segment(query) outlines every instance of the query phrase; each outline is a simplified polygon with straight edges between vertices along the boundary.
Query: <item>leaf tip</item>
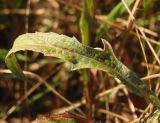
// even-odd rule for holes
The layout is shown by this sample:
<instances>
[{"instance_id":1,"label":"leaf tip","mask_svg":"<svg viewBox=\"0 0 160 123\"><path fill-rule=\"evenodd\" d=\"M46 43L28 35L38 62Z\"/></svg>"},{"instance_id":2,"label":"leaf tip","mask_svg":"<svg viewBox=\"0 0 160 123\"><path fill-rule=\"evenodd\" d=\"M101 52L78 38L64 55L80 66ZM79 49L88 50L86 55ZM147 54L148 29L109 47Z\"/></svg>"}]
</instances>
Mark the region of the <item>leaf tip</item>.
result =
<instances>
[{"instance_id":1,"label":"leaf tip","mask_svg":"<svg viewBox=\"0 0 160 123\"><path fill-rule=\"evenodd\" d=\"M109 42L104 39L101 39L104 47L104 50L112 49L110 44L108 43Z\"/></svg>"}]
</instances>

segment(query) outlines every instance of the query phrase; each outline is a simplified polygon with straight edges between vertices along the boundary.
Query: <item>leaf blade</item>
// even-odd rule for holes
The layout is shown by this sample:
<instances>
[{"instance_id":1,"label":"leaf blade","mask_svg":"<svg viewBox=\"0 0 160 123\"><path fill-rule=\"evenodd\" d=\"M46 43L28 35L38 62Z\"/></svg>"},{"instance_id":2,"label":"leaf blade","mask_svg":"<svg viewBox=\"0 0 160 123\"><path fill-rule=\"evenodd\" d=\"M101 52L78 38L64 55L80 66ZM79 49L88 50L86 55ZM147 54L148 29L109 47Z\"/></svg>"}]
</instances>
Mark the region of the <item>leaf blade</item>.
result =
<instances>
[{"instance_id":1,"label":"leaf blade","mask_svg":"<svg viewBox=\"0 0 160 123\"><path fill-rule=\"evenodd\" d=\"M73 37L73 38L68 37L64 35L60 35L55 33L43 33L37 32L39 33L32 33L24 34L20 36L16 39L12 48L9 52L6 57L6 63L8 67L15 75L21 79L25 79L25 77L14 55L15 52L23 50L29 50L31 51L43 53L45 55L49 55L57 57L64 60L69 61L73 64L73 66L72 70L75 70L85 68L91 68L98 69L104 71L108 73L114 77L119 79L123 83L129 87L133 92L139 95L144 97L147 101L154 103L157 107L160 107L160 102L158 97L151 91L148 88L138 77L138 76L121 63L115 56L111 47L107 41L103 40L102 40L104 45L104 49L100 50L97 50L83 44L79 43L77 39Z\"/></svg>"}]
</instances>

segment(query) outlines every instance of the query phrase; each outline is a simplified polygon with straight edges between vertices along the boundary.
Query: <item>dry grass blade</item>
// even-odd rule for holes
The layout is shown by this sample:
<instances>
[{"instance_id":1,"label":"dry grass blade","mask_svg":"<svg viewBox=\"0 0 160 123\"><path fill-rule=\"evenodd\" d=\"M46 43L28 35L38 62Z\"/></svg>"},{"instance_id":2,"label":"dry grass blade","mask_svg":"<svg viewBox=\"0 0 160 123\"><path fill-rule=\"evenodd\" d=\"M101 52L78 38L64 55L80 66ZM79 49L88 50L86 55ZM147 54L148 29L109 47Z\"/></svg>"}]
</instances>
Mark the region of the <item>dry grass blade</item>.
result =
<instances>
[{"instance_id":1,"label":"dry grass blade","mask_svg":"<svg viewBox=\"0 0 160 123\"><path fill-rule=\"evenodd\" d=\"M136 33L137 33L140 44L144 58L145 61L147 65L147 75L149 75L149 70L148 63L146 55L143 44L142 45L142 41L139 35L139 33L137 29L136 28ZM150 91L152 87L151 83L151 80L149 78L149 85Z\"/></svg>"},{"instance_id":2,"label":"dry grass blade","mask_svg":"<svg viewBox=\"0 0 160 123\"><path fill-rule=\"evenodd\" d=\"M37 79L39 81L29 90L28 90L26 94L19 100L18 101L16 104L16 105L12 106L7 113L7 115L5 115L4 119L7 118L8 114L9 116L16 108L18 104L19 105L32 93L42 84L43 84L49 89L57 96L65 102L75 108L75 110L76 110L80 113L84 115L84 114L80 109L75 107L72 103L73 102L71 102L64 97L60 94L45 80L38 75L34 73L26 71L23 71L24 74L28 77L33 79ZM5 70L0 70L0 73L6 73L11 74L11 71L7 69L3 69Z\"/></svg>"},{"instance_id":3,"label":"dry grass blade","mask_svg":"<svg viewBox=\"0 0 160 123\"><path fill-rule=\"evenodd\" d=\"M99 98L105 96L107 94L113 92L111 91L115 91L121 89L125 87L125 85L121 84L119 84L119 85L115 87L102 92L97 95L96 94L96 98Z\"/></svg>"},{"instance_id":4,"label":"dry grass blade","mask_svg":"<svg viewBox=\"0 0 160 123\"><path fill-rule=\"evenodd\" d=\"M139 28L139 30L143 36L145 40L153 54L158 63L159 64L160 64L160 60L157 55L155 51L149 41L145 34L144 35L143 29Z\"/></svg>"},{"instance_id":5,"label":"dry grass blade","mask_svg":"<svg viewBox=\"0 0 160 123\"><path fill-rule=\"evenodd\" d=\"M124 5L132 20L135 20L135 18L132 13L125 1L126 0L122 0L122 2Z\"/></svg>"},{"instance_id":6,"label":"dry grass blade","mask_svg":"<svg viewBox=\"0 0 160 123\"><path fill-rule=\"evenodd\" d=\"M122 120L127 123L129 122L129 119L126 118L118 114L102 109L99 109L98 112L105 114L107 114L111 116L116 117Z\"/></svg>"},{"instance_id":7,"label":"dry grass blade","mask_svg":"<svg viewBox=\"0 0 160 123\"><path fill-rule=\"evenodd\" d=\"M57 114L62 114L66 112L69 112L75 109L76 108L77 108L83 105L84 104L86 104L86 101L83 97L82 101L74 103L73 102L74 107L72 106L63 107L52 111L52 113Z\"/></svg>"},{"instance_id":8,"label":"dry grass blade","mask_svg":"<svg viewBox=\"0 0 160 123\"><path fill-rule=\"evenodd\" d=\"M25 28L27 34L28 32L29 26L29 22L30 8L31 0L27 0L26 14L25 23Z\"/></svg>"},{"instance_id":9,"label":"dry grass blade","mask_svg":"<svg viewBox=\"0 0 160 123\"><path fill-rule=\"evenodd\" d=\"M136 110L132 101L130 97L129 96L128 90L125 88L123 88L123 90L125 94L127 97L128 102L129 106L130 109L133 115L133 118L136 119L137 117L136 112L135 114Z\"/></svg>"},{"instance_id":10,"label":"dry grass blade","mask_svg":"<svg viewBox=\"0 0 160 123\"><path fill-rule=\"evenodd\" d=\"M131 15L136 15L136 10L140 4L141 0L136 0L133 8L131 12L133 14ZM134 19L131 18L133 17L129 16L128 23L128 28L129 26L132 22Z\"/></svg>"},{"instance_id":11,"label":"dry grass blade","mask_svg":"<svg viewBox=\"0 0 160 123\"><path fill-rule=\"evenodd\" d=\"M144 27L138 25L136 23L133 24L133 28L138 29L138 28L142 28L145 33L151 36L153 36L153 37L158 37L158 33ZM120 23L121 26L127 26L128 25L128 22L122 18L118 18L116 20L117 23ZM138 34L137 37L138 37ZM139 34L140 35L140 34ZM141 36L140 36L141 37Z\"/></svg>"},{"instance_id":12,"label":"dry grass blade","mask_svg":"<svg viewBox=\"0 0 160 123\"><path fill-rule=\"evenodd\" d=\"M0 15L8 15L13 14L26 15L26 9L4 9L0 11ZM40 8L34 11L31 11L30 14L32 14L40 16L44 14L45 13L45 9L44 8Z\"/></svg>"},{"instance_id":13,"label":"dry grass blade","mask_svg":"<svg viewBox=\"0 0 160 123\"><path fill-rule=\"evenodd\" d=\"M147 65L150 69L159 70L160 68L160 66L159 65L151 64L150 63L146 64L147 63L143 62L141 64L142 67L147 67ZM152 73L151 71L150 73Z\"/></svg>"},{"instance_id":14,"label":"dry grass blade","mask_svg":"<svg viewBox=\"0 0 160 123\"><path fill-rule=\"evenodd\" d=\"M108 24L122 31L126 30L124 29L126 28L118 24L107 19L106 20L106 16L102 15L95 15L95 18L98 20ZM159 45L160 45L160 43L158 41L151 39L153 38L148 38L148 41L154 44ZM137 37L137 36L136 32L135 32L131 30L130 33L132 35ZM140 36L142 39L146 39L141 35Z\"/></svg>"},{"instance_id":15,"label":"dry grass blade","mask_svg":"<svg viewBox=\"0 0 160 123\"><path fill-rule=\"evenodd\" d=\"M106 23L120 30L124 31L125 29L124 27L118 24L107 19L105 15L95 15L95 19L96 19L103 22L104 23ZM25 9L4 9L0 11L0 14L8 15L11 14L16 14L25 15L26 11ZM80 11L82 11L82 8L76 5L69 2L70 3L64 2L66 1L56 0L62 4L69 6L76 9ZM30 14L33 14L41 16L42 15L45 13L45 9L43 8L39 9L38 9L34 11L31 11ZM160 45L160 43L155 40L154 40L150 38L148 38L149 42L150 42L154 44ZM138 35L134 32L132 31L131 31L130 34L136 36ZM141 34L140 37L144 39L144 38ZM154 33L153 35L158 35Z\"/></svg>"},{"instance_id":16,"label":"dry grass blade","mask_svg":"<svg viewBox=\"0 0 160 123\"><path fill-rule=\"evenodd\" d=\"M156 74L148 75L144 77L141 78L141 80L145 80L152 79L160 77L160 73L158 73Z\"/></svg>"},{"instance_id":17,"label":"dry grass blade","mask_svg":"<svg viewBox=\"0 0 160 123\"><path fill-rule=\"evenodd\" d=\"M76 105L75 107L74 104L68 100L55 90L50 84L45 81L44 82L45 86L49 89L57 96L67 103L68 104L72 106L73 108L74 106L74 109L80 113L85 116L85 115L81 109L80 111L79 107L78 109Z\"/></svg>"},{"instance_id":18,"label":"dry grass blade","mask_svg":"<svg viewBox=\"0 0 160 123\"><path fill-rule=\"evenodd\" d=\"M0 4L0 35L1 39L0 48L0 116L0 122L23 122L28 123L32 122L36 123L47 122L66 122L72 122L89 123L101 122L110 123L114 122L117 123L158 123L160 116L160 47L160 34L158 28L160 19L159 12L160 4L155 0L121 0L117 1L105 0L101 1L95 0L82 0L78 1L70 0L31 0L10 2L3 0Z\"/></svg>"},{"instance_id":19,"label":"dry grass blade","mask_svg":"<svg viewBox=\"0 0 160 123\"><path fill-rule=\"evenodd\" d=\"M39 82L34 85L31 89L27 90L27 91L24 96L23 96L17 101L15 105L14 105L8 110L6 114L2 119L5 119L16 110L17 106L21 104L24 100L36 90L42 83L40 80Z\"/></svg>"},{"instance_id":20,"label":"dry grass blade","mask_svg":"<svg viewBox=\"0 0 160 123\"><path fill-rule=\"evenodd\" d=\"M138 119L138 122L140 122L148 115L150 114L148 113L153 107L152 103L151 105L150 103L145 109L143 113L142 112Z\"/></svg>"},{"instance_id":21,"label":"dry grass blade","mask_svg":"<svg viewBox=\"0 0 160 123\"><path fill-rule=\"evenodd\" d=\"M26 92L24 96L21 97L16 103L16 104L11 107L7 112L7 114L1 119L5 119L16 110L17 106L19 105L31 94L44 82L42 81L38 81L33 87ZM11 71L7 69L3 69L5 70L0 70L0 73L4 74L3 73L11 74Z\"/></svg>"}]
</instances>

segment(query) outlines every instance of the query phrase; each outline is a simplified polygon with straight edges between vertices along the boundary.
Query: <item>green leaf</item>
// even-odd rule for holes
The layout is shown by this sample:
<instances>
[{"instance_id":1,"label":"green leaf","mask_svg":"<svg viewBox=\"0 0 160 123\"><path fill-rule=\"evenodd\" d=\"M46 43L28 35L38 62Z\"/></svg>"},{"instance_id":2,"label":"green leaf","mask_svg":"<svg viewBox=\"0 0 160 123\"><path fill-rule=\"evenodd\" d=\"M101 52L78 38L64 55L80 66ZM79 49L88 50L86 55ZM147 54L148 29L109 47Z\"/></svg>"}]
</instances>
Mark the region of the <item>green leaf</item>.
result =
<instances>
[{"instance_id":1,"label":"green leaf","mask_svg":"<svg viewBox=\"0 0 160 123\"><path fill-rule=\"evenodd\" d=\"M111 21L115 21L117 17L118 17L126 11L124 10L126 10L124 5L122 1L121 1L106 15L106 19ZM100 24L100 25L96 32L97 34L97 38L98 40L100 36L101 38L107 31L110 27L110 25L105 24L107 23L104 23ZM134 0L125 0L126 3L129 7L132 3L133 5Z\"/></svg>"},{"instance_id":2,"label":"green leaf","mask_svg":"<svg viewBox=\"0 0 160 123\"><path fill-rule=\"evenodd\" d=\"M149 90L147 85L146 85L139 79L137 75L130 70L125 66L116 58L110 45L106 40L102 39L103 45L104 45L104 49L98 50L85 45L80 43L75 37L71 38L67 36L54 33L44 33L39 32L35 33L32 33L24 34L20 36L16 39L12 48L9 52L6 57L6 63L8 67L17 77L21 79L25 79L25 77L15 57L14 53L18 51L27 50L43 53L45 55L50 56L54 56L61 59L68 61L70 61L73 65L71 70L75 70L85 68L92 68L101 70L106 72L115 78L117 78L123 83L127 86L135 93L145 98L148 102L152 102L153 103L158 107L160 108L160 103L159 99L153 92Z\"/></svg>"},{"instance_id":3,"label":"green leaf","mask_svg":"<svg viewBox=\"0 0 160 123\"><path fill-rule=\"evenodd\" d=\"M42 123L79 123L73 119L67 118L62 118L56 121L56 120L43 121Z\"/></svg>"},{"instance_id":4,"label":"green leaf","mask_svg":"<svg viewBox=\"0 0 160 123\"><path fill-rule=\"evenodd\" d=\"M0 62L3 61L4 61L6 54L7 56L8 51L5 49L0 49Z\"/></svg>"},{"instance_id":5,"label":"green leaf","mask_svg":"<svg viewBox=\"0 0 160 123\"><path fill-rule=\"evenodd\" d=\"M146 122L147 123L158 123L159 122L160 110L156 110L152 113L154 114L151 114L151 117L150 115Z\"/></svg>"},{"instance_id":6,"label":"green leaf","mask_svg":"<svg viewBox=\"0 0 160 123\"><path fill-rule=\"evenodd\" d=\"M90 40L93 33L94 27L93 29L94 25L93 27L94 23L94 1L92 0L83 0L83 10L81 16L80 23L80 27L82 39L82 43L86 45L89 45L90 44Z\"/></svg>"}]
</instances>

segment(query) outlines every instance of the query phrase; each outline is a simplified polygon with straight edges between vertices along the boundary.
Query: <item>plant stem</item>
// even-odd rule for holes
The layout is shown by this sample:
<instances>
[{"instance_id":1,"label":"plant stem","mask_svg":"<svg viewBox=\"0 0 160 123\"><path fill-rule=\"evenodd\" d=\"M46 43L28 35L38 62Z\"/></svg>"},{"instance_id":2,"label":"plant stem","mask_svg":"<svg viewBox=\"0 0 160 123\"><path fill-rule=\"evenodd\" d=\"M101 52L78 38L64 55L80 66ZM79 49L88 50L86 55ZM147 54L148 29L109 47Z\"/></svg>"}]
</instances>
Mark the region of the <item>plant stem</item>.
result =
<instances>
[{"instance_id":1,"label":"plant stem","mask_svg":"<svg viewBox=\"0 0 160 123\"><path fill-rule=\"evenodd\" d=\"M81 35L82 39L82 43L86 45L90 45L90 42L93 31L94 19L94 4L93 0L83 0L83 10L81 16L80 23ZM82 70L82 71L84 82L84 94L86 101L86 112L89 118L90 117L92 116L92 110L91 105L92 107L91 101L92 103L90 96L88 87L90 79L89 75L90 73L91 72L87 69L86 69Z\"/></svg>"}]
</instances>

